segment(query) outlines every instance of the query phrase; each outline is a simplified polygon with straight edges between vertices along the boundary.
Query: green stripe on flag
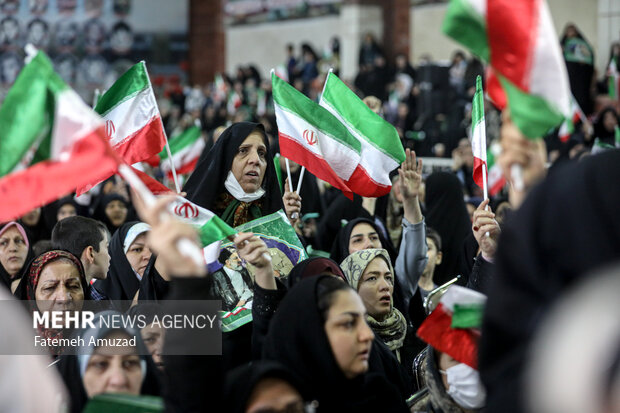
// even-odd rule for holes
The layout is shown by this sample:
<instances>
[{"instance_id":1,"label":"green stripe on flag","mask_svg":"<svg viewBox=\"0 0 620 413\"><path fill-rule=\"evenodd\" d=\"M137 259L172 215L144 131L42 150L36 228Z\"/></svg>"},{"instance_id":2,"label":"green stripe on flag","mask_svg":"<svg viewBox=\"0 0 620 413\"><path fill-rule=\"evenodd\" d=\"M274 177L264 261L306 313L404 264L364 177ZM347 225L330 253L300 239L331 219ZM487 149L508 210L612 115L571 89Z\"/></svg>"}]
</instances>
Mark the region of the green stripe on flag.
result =
<instances>
[{"instance_id":1,"label":"green stripe on flag","mask_svg":"<svg viewBox=\"0 0 620 413\"><path fill-rule=\"evenodd\" d=\"M202 227L198 228L199 236L203 247L224 239L228 237L236 234L236 231L217 216L213 216L210 220L205 223Z\"/></svg>"},{"instance_id":2,"label":"green stripe on flag","mask_svg":"<svg viewBox=\"0 0 620 413\"><path fill-rule=\"evenodd\" d=\"M123 74L105 94L99 98L94 110L104 117L108 112L121 103L133 97L148 87L150 83L144 62L139 62L133 66Z\"/></svg>"},{"instance_id":3,"label":"green stripe on flag","mask_svg":"<svg viewBox=\"0 0 620 413\"><path fill-rule=\"evenodd\" d=\"M615 139L615 146L619 148L620 148L620 128L617 124L614 129Z\"/></svg>"},{"instance_id":4,"label":"green stripe on flag","mask_svg":"<svg viewBox=\"0 0 620 413\"><path fill-rule=\"evenodd\" d=\"M395 160L399 164L405 160L405 153L397 131L394 127L374 112L343 82L334 74L330 73L327 78L325 87L321 100L340 115L342 121L355 131L359 137L371 144L374 148Z\"/></svg>"},{"instance_id":5,"label":"green stripe on flag","mask_svg":"<svg viewBox=\"0 0 620 413\"><path fill-rule=\"evenodd\" d=\"M482 321L484 306L483 304L455 304L452 318L451 327L463 329L472 328L480 328Z\"/></svg>"},{"instance_id":6,"label":"green stripe on flag","mask_svg":"<svg viewBox=\"0 0 620 413\"><path fill-rule=\"evenodd\" d=\"M558 126L563 122L564 118L561 112L551 107L548 101L541 97L529 94L521 90L506 78L498 73L496 74L503 88L506 93L512 120L522 133L527 137L531 139L538 139L547 134L549 130Z\"/></svg>"},{"instance_id":7,"label":"green stripe on flag","mask_svg":"<svg viewBox=\"0 0 620 413\"><path fill-rule=\"evenodd\" d=\"M490 60L490 55L487 38L487 34L485 16L480 15L467 0L451 0L448 7L442 26L443 33L449 36L467 47L480 58L487 62Z\"/></svg>"},{"instance_id":8,"label":"green stripe on flag","mask_svg":"<svg viewBox=\"0 0 620 413\"><path fill-rule=\"evenodd\" d=\"M322 133L354 151L361 153L361 143L348 131L346 127L327 110L305 96L273 73L272 77L273 97L275 103L279 105L282 110L298 116L316 128Z\"/></svg>"},{"instance_id":9,"label":"green stripe on flag","mask_svg":"<svg viewBox=\"0 0 620 413\"><path fill-rule=\"evenodd\" d=\"M481 76L477 76L476 81L476 90L473 101L472 110L472 138L478 124L485 121L484 116L484 97L483 93L482 86Z\"/></svg>"},{"instance_id":10,"label":"green stripe on flag","mask_svg":"<svg viewBox=\"0 0 620 413\"><path fill-rule=\"evenodd\" d=\"M224 311L220 312L221 320L221 324L222 332L229 332L234 330L252 321L253 319L252 314L252 310L244 308L240 310L237 308L231 312L225 313ZM239 312L235 314L235 311L239 311Z\"/></svg>"},{"instance_id":11,"label":"green stripe on flag","mask_svg":"<svg viewBox=\"0 0 620 413\"><path fill-rule=\"evenodd\" d=\"M201 138L201 129L197 126L192 126L184 131L180 134L175 137L171 138L169 142L170 150L173 155L186 147L191 145ZM168 154L166 148L160 152L159 156L162 161L168 158Z\"/></svg>"},{"instance_id":12,"label":"green stripe on flag","mask_svg":"<svg viewBox=\"0 0 620 413\"><path fill-rule=\"evenodd\" d=\"M53 119L55 108L55 95L68 87L54 71L52 63L43 52L39 52L22 70L13 86L9 91L3 103L0 107L0 176L4 176L13 170L32 148L37 151L30 164L50 158L50 143Z\"/></svg>"}]
</instances>

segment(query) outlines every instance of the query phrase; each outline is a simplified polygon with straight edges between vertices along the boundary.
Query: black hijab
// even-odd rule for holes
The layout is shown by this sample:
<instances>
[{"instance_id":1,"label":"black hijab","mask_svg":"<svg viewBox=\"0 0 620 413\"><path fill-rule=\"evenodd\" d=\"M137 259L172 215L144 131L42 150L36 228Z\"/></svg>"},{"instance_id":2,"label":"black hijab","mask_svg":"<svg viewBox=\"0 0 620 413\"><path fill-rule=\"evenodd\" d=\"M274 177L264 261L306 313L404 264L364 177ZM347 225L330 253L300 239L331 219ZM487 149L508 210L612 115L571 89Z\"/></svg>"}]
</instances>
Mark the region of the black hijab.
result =
<instances>
[{"instance_id":1,"label":"black hijab","mask_svg":"<svg viewBox=\"0 0 620 413\"><path fill-rule=\"evenodd\" d=\"M80 367L79 356L74 354L60 356L56 365L69 393L71 402L70 413L79 413L83 411L89 400L86 391L84 387L82 374ZM137 330L120 328L114 329L104 327L100 328L96 327L93 335L95 339L104 338L110 333L116 330L123 331L131 337L136 337L136 345L141 359L145 361L146 367L140 393L142 395L152 395L156 396L160 395L160 381L156 367L150 356L143 342L140 334ZM80 331L80 336L84 337L88 330ZM101 314L111 314L117 312L109 311ZM94 325L99 326L98 321Z\"/></svg>"},{"instance_id":2,"label":"black hijab","mask_svg":"<svg viewBox=\"0 0 620 413\"><path fill-rule=\"evenodd\" d=\"M169 282L163 279L156 269L155 264L157 257L153 254L146 267L142 278L140 282L138 300L139 302L144 300L157 301L164 299L168 292L169 288Z\"/></svg>"},{"instance_id":3,"label":"black hijab","mask_svg":"<svg viewBox=\"0 0 620 413\"><path fill-rule=\"evenodd\" d=\"M41 240L47 240L51 239L51 230L46 222L46 218L44 213L43 208L40 208L40 213L39 218L36 224L31 226L26 224L21 217L18 221L26 231L29 240L31 245L35 244Z\"/></svg>"},{"instance_id":4,"label":"black hijab","mask_svg":"<svg viewBox=\"0 0 620 413\"><path fill-rule=\"evenodd\" d=\"M340 263L349 255L349 241L353 230L356 225L362 223L366 223L373 227L377 233L381 242L382 248L387 250L393 265L395 264L398 253L390 240L385 237L381 229L375 223L372 219L366 218L357 218L348 222L345 226L341 228L333 244L330 255L333 260Z\"/></svg>"},{"instance_id":5,"label":"black hijab","mask_svg":"<svg viewBox=\"0 0 620 413\"><path fill-rule=\"evenodd\" d=\"M468 215L463 197L461 183L455 175L445 172L438 172L430 175L426 181L426 220L427 226L433 228L440 234L442 241L442 252L443 256L442 263L435 270L434 279L435 283L440 285L450 280L456 276L460 268L459 258L463 247L464 240L471 231L471 222Z\"/></svg>"},{"instance_id":6,"label":"black hijab","mask_svg":"<svg viewBox=\"0 0 620 413\"><path fill-rule=\"evenodd\" d=\"M219 196L227 191L224 184L231 169L233 160L239 147L243 142L254 130L258 130L263 136L263 140L267 150L266 162L267 163L262 185L266 192L262 199L261 211L263 216L283 209L282 196L280 192L272 155L269 148L269 143L266 137L264 128L261 124L248 122L240 122L232 125L223 132L213 147L208 151L203 151L196 167L182 190L187 193L187 199L219 215L224 211L217 211L215 206Z\"/></svg>"},{"instance_id":7,"label":"black hijab","mask_svg":"<svg viewBox=\"0 0 620 413\"><path fill-rule=\"evenodd\" d=\"M294 375L287 367L275 361L263 360L259 360L237 367L228 373L225 381L224 396L225 404L229 413L245 413L250 398L254 389L262 379L269 378L276 378L284 380L299 392L303 396L302 389Z\"/></svg>"},{"instance_id":8,"label":"black hijab","mask_svg":"<svg viewBox=\"0 0 620 413\"><path fill-rule=\"evenodd\" d=\"M118 200L124 203L127 208L127 216L125 222L126 224L130 219L130 203L122 196L116 193L111 193L104 195L98 203L95 209L93 214L93 218L102 222L105 224L111 234L114 234L119 227L114 226L108 217L105 211L108 204L113 201Z\"/></svg>"},{"instance_id":9,"label":"black hijab","mask_svg":"<svg viewBox=\"0 0 620 413\"><path fill-rule=\"evenodd\" d=\"M94 285L97 290L106 296L111 300L133 300L134 297L140 286L140 282L126 257L123 246L128 231L135 225L139 223L138 221L132 221L124 224L115 232L110 241L109 248L109 253L111 258L110 265L106 279L102 280L97 280Z\"/></svg>"},{"instance_id":10,"label":"black hijab","mask_svg":"<svg viewBox=\"0 0 620 413\"><path fill-rule=\"evenodd\" d=\"M30 242L26 228L22 227L26 236L25 240L28 246L27 249L27 254L22 268L18 271L14 277L11 277L8 272L0 262L0 284L4 284L7 288L9 293L12 282L18 279L22 279L24 274L27 273L28 268L30 263L34 257L34 255L32 247L32 243ZM22 225L16 222L14 223L8 223L0 228L4 231L5 227L8 231L8 227L13 226Z\"/></svg>"},{"instance_id":11,"label":"black hijab","mask_svg":"<svg viewBox=\"0 0 620 413\"><path fill-rule=\"evenodd\" d=\"M615 130L608 131L604 125L604 118L607 113L611 113L615 117L617 122L620 128L620 118L617 113L613 107L606 107L600 112L594 125L594 131L595 137L599 138L600 142L608 144L614 146L615 142Z\"/></svg>"},{"instance_id":12,"label":"black hijab","mask_svg":"<svg viewBox=\"0 0 620 413\"><path fill-rule=\"evenodd\" d=\"M337 363L332 351L324 326L324 321L317 304L318 298L317 285L321 280L331 276L318 276L302 280L285 296L272 320L269 332L265 341L263 354L264 359L277 361L288 367L299 381L304 394L310 399L318 400L322 412L342 412L347 411L366 412L383 411L398 412L407 410L395 387L389 383L383 374L368 372L353 379L347 379Z\"/></svg>"}]
</instances>

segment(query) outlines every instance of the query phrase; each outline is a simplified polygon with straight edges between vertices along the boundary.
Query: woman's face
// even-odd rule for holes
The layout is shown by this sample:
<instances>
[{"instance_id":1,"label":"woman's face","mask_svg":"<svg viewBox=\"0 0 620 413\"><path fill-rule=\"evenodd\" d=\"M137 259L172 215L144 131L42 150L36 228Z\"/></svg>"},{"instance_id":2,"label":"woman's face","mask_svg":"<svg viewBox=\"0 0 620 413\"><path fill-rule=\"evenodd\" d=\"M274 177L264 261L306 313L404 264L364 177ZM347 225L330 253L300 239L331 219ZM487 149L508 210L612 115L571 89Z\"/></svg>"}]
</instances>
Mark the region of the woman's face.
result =
<instances>
[{"instance_id":1,"label":"woman's face","mask_svg":"<svg viewBox=\"0 0 620 413\"><path fill-rule=\"evenodd\" d=\"M41 214L41 208L36 208L24 215L21 219L24 224L30 226L35 226L39 221Z\"/></svg>"},{"instance_id":2,"label":"woman's face","mask_svg":"<svg viewBox=\"0 0 620 413\"><path fill-rule=\"evenodd\" d=\"M346 377L350 379L366 372L369 366L368 361L374 334L366 322L366 310L359 296L352 290L338 291L328 312L324 327L334 356L338 365Z\"/></svg>"},{"instance_id":3,"label":"woman's face","mask_svg":"<svg viewBox=\"0 0 620 413\"><path fill-rule=\"evenodd\" d=\"M267 162L266 158L267 154L267 149L264 143L262 135L259 131L254 131L246 138L240 146L237 153L234 158L232 163L231 170L240 185L246 193L252 193L257 191L261 187L265 173Z\"/></svg>"},{"instance_id":4,"label":"woman's face","mask_svg":"<svg viewBox=\"0 0 620 413\"><path fill-rule=\"evenodd\" d=\"M122 201L118 200L113 200L106 205L105 209L105 213L109 220L113 226L118 227L122 225L125 221L127 216L127 207Z\"/></svg>"},{"instance_id":5,"label":"woman's face","mask_svg":"<svg viewBox=\"0 0 620 413\"><path fill-rule=\"evenodd\" d=\"M303 411L304 402L302 397L298 391L286 381L279 378L271 377L267 377L258 382L252 391L247 404L246 413L275 412L294 412Z\"/></svg>"},{"instance_id":6,"label":"woman's face","mask_svg":"<svg viewBox=\"0 0 620 413\"><path fill-rule=\"evenodd\" d=\"M141 331L141 335L142 339L151 355L154 362L158 368L163 369L163 364L162 353L164 341L165 330L158 324L151 323L151 324L145 327Z\"/></svg>"},{"instance_id":7,"label":"woman's face","mask_svg":"<svg viewBox=\"0 0 620 413\"><path fill-rule=\"evenodd\" d=\"M609 131L613 131L616 126L618 125L616 116L615 116L613 112L609 111L605 113L603 120L603 124L606 130Z\"/></svg>"},{"instance_id":8,"label":"woman's face","mask_svg":"<svg viewBox=\"0 0 620 413\"><path fill-rule=\"evenodd\" d=\"M126 258L135 272L142 276L147 265L150 259L152 254L148 246L146 246L146 236L147 232L146 232L139 235L133 242L130 246L126 254Z\"/></svg>"},{"instance_id":9,"label":"woman's face","mask_svg":"<svg viewBox=\"0 0 620 413\"><path fill-rule=\"evenodd\" d=\"M393 276L388 265L384 259L380 257L376 257L367 266L358 284L358 292L368 313L374 318L380 321L390 314L391 308L391 303L394 283Z\"/></svg>"},{"instance_id":10,"label":"woman's face","mask_svg":"<svg viewBox=\"0 0 620 413\"><path fill-rule=\"evenodd\" d=\"M78 215L77 214L76 209L74 205L70 204L64 204L58 209L57 216L57 221L60 221L65 218Z\"/></svg>"},{"instance_id":11,"label":"woman's face","mask_svg":"<svg viewBox=\"0 0 620 413\"><path fill-rule=\"evenodd\" d=\"M381 242L377 232L369 223L360 223L355 225L350 235L349 242L349 255L357 251L373 248L382 248Z\"/></svg>"},{"instance_id":12,"label":"woman's face","mask_svg":"<svg viewBox=\"0 0 620 413\"><path fill-rule=\"evenodd\" d=\"M73 263L65 259L61 259L48 263L42 270L35 291L35 296L37 307L40 311L80 311L83 305L84 293L79 272Z\"/></svg>"},{"instance_id":13,"label":"woman's face","mask_svg":"<svg viewBox=\"0 0 620 413\"><path fill-rule=\"evenodd\" d=\"M25 240L19 231L14 225L0 236L0 262L11 277L15 276L22 268L25 262L28 250Z\"/></svg>"},{"instance_id":14,"label":"woman's face","mask_svg":"<svg viewBox=\"0 0 620 413\"><path fill-rule=\"evenodd\" d=\"M134 395L139 395L142 383L143 374L142 369L141 360L137 353L136 348L131 346L127 347L103 346L96 348L89 360L83 378L83 384L89 399L99 394L108 393L122 393ZM119 331L114 331L107 335L106 339L126 339L130 337L126 333Z\"/></svg>"}]
</instances>

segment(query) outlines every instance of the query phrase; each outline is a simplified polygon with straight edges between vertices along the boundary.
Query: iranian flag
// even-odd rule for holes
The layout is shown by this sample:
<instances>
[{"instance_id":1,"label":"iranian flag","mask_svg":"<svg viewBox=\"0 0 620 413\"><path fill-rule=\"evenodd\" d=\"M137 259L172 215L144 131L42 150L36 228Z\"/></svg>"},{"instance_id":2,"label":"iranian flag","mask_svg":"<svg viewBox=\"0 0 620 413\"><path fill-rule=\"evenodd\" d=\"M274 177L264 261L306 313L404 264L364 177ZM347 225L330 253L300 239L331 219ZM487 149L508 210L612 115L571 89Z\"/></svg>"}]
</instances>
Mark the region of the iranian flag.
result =
<instances>
[{"instance_id":1,"label":"iranian flag","mask_svg":"<svg viewBox=\"0 0 620 413\"><path fill-rule=\"evenodd\" d=\"M143 161L162 151L166 140L161 119L144 61L141 61L125 72L106 93L99 98L94 109L105 119L107 133L111 145L128 165Z\"/></svg>"},{"instance_id":2,"label":"iranian flag","mask_svg":"<svg viewBox=\"0 0 620 413\"><path fill-rule=\"evenodd\" d=\"M201 129L197 126L192 126L177 136L170 139L170 150L172 154L172 161L177 174L187 174L192 172L195 168L199 158L205 146L205 142L202 138ZM168 175L169 179L173 179L172 171L170 167L170 160L167 151L163 150L159 155L162 171Z\"/></svg>"},{"instance_id":3,"label":"iranian flag","mask_svg":"<svg viewBox=\"0 0 620 413\"><path fill-rule=\"evenodd\" d=\"M491 146L487 151L487 160L488 176L487 174L488 183L487 183L489 195L494 196L502 190L506 183L506 180L500 165L495 162L495 157L499 154L501 150L500 146L498 142L494 142Z\"/></svg>"},{"instance_id":4,"label":"iranian flag","mask_svg":"<svg viewBox=\"0 0 620 413\"><path fill-rule=\"evenodd\" d=\"M524 135L530 138L539 138L562 123L565 117L569 116L570 92L568 77L546 0L451 0L444 20L442 29L446 34L470 49L473 53L489 63L491 71L487 81L486 90L492 100L501 106L504 101L510 110L511 118Z\"/></svg>"},{"instance_id":5,"label":"iranian flag","mask_svg":"<svg viewBox=\"0 0 620 413\"><path fill-rule=\"evenodd\" d=\"M476 83L476 91L473 100L471 116L472 118L472 150L474 158L473 177L474 181L480 188L484 188L485 198L487 197L487 187L485 182L487 175L487 160L486 135L484 109L484 96L482 88L482 81L480 76L477 76Z\"/></svg>"},{"instance_id":6,"label":"iranian flag","mask_svg":"<svg viewBox=\"0 0 620 413\"><path fill-rule=\"evenodd\" d=\"M390 172L398 168L405 159L405 153L397 131L394 127L374 112L330 70L327 77L319 105L325 108L346 127L350 134L354 136L361 145L360 154L360 161L351 175L345 181L353 192L366 197L380 197L390 192L391 188Z\"/></svg>"},{"instance_id":7,"label":"iranian flag","mask_svg":"<svg viewBox=\"0 0 620 413\"><path fill-rule=\"evenodd\" d=\"M585 115L581 109L573 96L571 95L570 115L565 119L560 128L558 135L561 142L567 142L574 131L574 125L580 120L585 121L586 119Z\"/></svg>"},{"instance_id":8,"label":"iranian flag","mask_svg":"<svg viewBox=\"0 0 620 413\"><path fill-rule=\"evenodd\" d=\"M281 155L303 166L318 178L341 190L348 198L353 199L352 191L344 181L350 178L360 162L361 144L355 137L350 134L346 127L327 110L305 96L272 72L272 91L279 136L280 150Z\"/></svg>"},{"instance_id":9,"label":"iranian flag","mask_svg":"<svg viewBox=\"0 0 620 413\"><path fill-rule=\"evenodd\" d=\"M435 309L424 321L418 330L417 335L424 341L439 351L447 354L456 360L477 370L477 350L484 307L487 299L485 295L464 287L453 285L444 293Z\"/></svg>"},{"instance_id":10,"label":"iranian flag","mask_svg":"<svg viewBox=\"0 0 620 413\"><path fill-rule=\"evenodd\" d=\"M99 116L89 108L73 90L68 87L54 71L51 62L43 52L38 52L23 69L0 108L0 222L12 220L33 209L74 191L78 187L100 178L102 174L117 167L117 160L105 137L104 123Z\"/></svg>"},{"instance_id":11,"label":"iranian flag","mask_svg":"<svg viewBox=\"0 0 620 413\"><path fill-rule=\"evenodd\" d=\"M234 236L237 232L220 218L212 212L193 203L180 195L176 195L176 199L170 203L168 207L170 212L182 221L194 227L198 232L203 249L203 256L207 264L213 263L218 259L220 252L221 241L231 236Z\"/></svg>"}]
</instances>

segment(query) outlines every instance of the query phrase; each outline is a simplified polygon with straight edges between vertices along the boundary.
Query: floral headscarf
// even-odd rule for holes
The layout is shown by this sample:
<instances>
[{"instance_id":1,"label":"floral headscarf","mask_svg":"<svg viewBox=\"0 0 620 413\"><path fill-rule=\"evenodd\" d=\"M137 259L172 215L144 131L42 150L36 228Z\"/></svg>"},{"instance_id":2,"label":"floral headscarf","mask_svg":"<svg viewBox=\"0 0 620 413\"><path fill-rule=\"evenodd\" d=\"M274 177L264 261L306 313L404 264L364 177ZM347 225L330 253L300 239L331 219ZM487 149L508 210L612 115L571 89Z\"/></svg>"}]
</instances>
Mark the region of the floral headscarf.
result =
<instances>
[{"instance_id":1,"label":"floral headscarf","mask_svg":"<svg viewBox=\"0 0 620 413\"><path fill-rule=\"evenodd\" d=\"M402 347L407 329L407 323L405 318L401 312L393 306L393 298L391 298L391 310L388 316L380 322L368 314L367 321L371 328L396 355L400 359L399 349ZM362 276L371 261L378 257L382 257L386 262L391 273L395 274L388 253L385 249L367 249L353 252L340 264L345 276L348 284L357 291Z\"/></svg>"}]
</instances>

